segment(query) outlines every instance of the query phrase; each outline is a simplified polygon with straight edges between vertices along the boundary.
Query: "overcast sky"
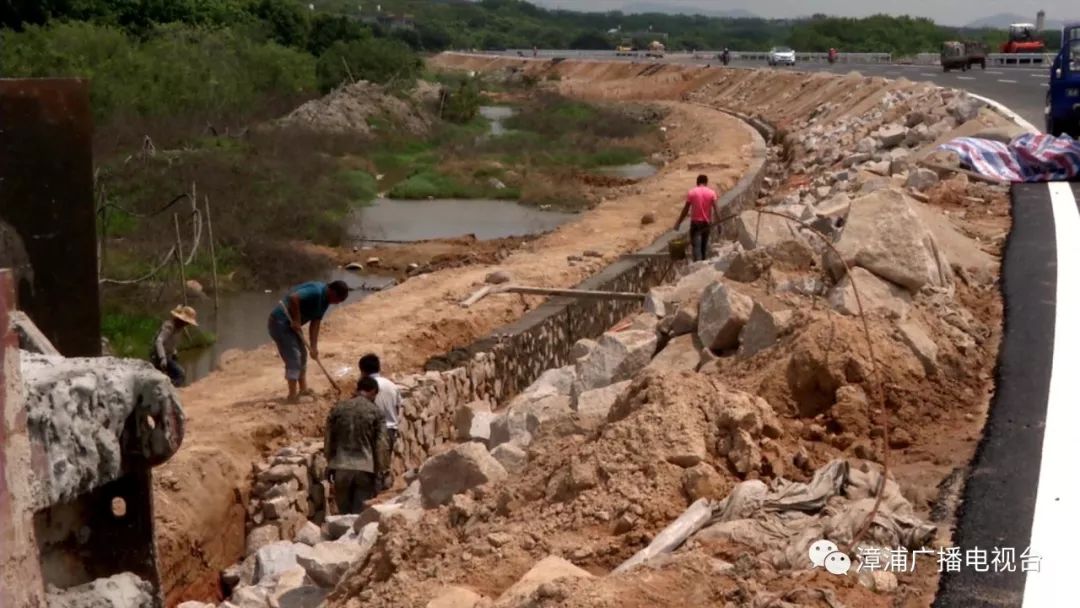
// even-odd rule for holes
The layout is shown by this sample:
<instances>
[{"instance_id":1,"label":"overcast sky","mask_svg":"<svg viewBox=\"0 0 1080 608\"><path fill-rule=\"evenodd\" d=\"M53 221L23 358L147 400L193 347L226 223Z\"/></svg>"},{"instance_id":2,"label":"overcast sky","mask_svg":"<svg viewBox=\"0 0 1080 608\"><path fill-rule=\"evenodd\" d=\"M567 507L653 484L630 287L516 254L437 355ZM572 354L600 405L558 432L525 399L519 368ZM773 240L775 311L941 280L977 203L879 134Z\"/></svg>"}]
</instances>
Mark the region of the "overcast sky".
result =
<instances>
[{"instance_id":1,"label":"overcast sky","mask_svg":"<svg viewBox=\"0 0 1080 608\"><path fill-rule=\"evenodd\" d=\"M661 5L678 5L699 7L708 10L745 9L763 17L775 18L803 16L818 13L847 16L865 16L881 12L929 17L942 24L962 25L983 17L1001 13L1030 14L1029 21L1034 22L1036 12L1040 9L1046 10L1048 19L1080 19L1080 3L1075 0L946 0L818 0L531 0L537 4L575 10L614 10L642 3Z\"/></svg>"}]
</instances>

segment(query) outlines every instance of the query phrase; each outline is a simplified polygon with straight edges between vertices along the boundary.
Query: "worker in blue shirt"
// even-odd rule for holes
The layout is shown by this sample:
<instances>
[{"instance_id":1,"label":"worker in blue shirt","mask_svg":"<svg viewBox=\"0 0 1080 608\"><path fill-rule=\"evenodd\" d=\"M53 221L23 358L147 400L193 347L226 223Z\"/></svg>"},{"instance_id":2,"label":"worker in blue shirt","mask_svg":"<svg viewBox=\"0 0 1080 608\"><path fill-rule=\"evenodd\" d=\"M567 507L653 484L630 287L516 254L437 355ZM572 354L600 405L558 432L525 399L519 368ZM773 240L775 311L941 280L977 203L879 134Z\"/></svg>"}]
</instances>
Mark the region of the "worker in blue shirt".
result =
<instances>
[{"instance_id":1,"label":"worker in blue shirt","mask_svg":"<svg viewBox=\"0 0 1080 608\"><path fill-rule=\"evenodd\" d=\"M310 322L309 333L310 356L314 359L319 359L318 343L321 321L330 305L341 303L347 299L350 290L345 282L338 280L330 283L308 282L292 288L275 307L268 320L268 330L285 365L289 402L296 402L301 394L310 394L306 380L307 351L302 336L302 326Z\"/></svg>"}]
</instances>

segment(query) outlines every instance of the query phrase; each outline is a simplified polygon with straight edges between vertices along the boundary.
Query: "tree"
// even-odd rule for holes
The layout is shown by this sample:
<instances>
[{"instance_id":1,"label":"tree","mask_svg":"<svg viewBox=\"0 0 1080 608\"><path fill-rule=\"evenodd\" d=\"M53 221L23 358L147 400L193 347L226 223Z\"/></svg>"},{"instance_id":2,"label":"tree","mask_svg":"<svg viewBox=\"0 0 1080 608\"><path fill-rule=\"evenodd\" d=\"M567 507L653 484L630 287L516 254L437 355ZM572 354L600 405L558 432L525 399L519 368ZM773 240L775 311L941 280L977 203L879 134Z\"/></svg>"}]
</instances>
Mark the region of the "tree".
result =
<instances>
[{"instance_id":1,"label":"tree","mask_svg":"<svg viewBox=\"0 0 1080 608\"><path fill-rule=\"evenodd\" d=\"M259 0L253 11L254 15L267 24L269 37L282 45L296 47L304 47L308 37L310 25L307 8L294 0Z\"/></svg>"},{"instance_id":2,"label":"tree","mask_svg":"<svg viewBox=\"0 0 1080 608\"><path fill-rule=\"evenodd\" d=\"M312 18L307 43L307 48L314 56L319 56L336 41L350 41L371 38L371 31L361 23L356 20L343 16L337 16L321 13Z\"/></svg>"},{"instance_id":3,"label":"tree","mask_svg":"<svg viewBox=\"0 0 1080 608\"><path fill-rule=\"evenodd\" d=\"M328 92L351 78L355 80L364 80L382 84L395 80L412 81L419 75L422 64L418 55L404 43L398 40L381 38L373 38L348 42L338 41L325 51L318 61L316 69L320 89L324 92Z\"/></svg>"},{"instance_id":4,"label":"tree","mask_svg":"<svg viewBox=\"0 0 1080 608\"><path fill-rule=\"evenodd\" d=\"M596 32L584 32L572 40L569 45L571 49L592 50L607 50L611 48L611 43L604 34Z\"/></svg>"}]
</instances>

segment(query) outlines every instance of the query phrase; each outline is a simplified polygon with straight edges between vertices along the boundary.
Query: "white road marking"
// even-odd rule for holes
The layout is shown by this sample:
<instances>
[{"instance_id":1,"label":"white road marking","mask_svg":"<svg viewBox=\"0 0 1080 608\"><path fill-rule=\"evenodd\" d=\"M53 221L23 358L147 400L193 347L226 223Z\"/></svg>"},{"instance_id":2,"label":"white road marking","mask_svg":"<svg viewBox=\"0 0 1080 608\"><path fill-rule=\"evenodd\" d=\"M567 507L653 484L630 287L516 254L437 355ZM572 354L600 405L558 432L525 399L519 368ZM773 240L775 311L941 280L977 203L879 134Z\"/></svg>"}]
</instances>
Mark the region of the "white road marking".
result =
<instances>
[{"instance_id":1,"label":"white road marking","mask_svg":"<svg viewBox=\"0 0 1080 608\"><path fill-rule=\"evenodd\" d=\"M1028 75L1031 77L1040 78L1047 76L1045 75L1047 74L1039 73L1033 73Z\"/></svg>"},{"instance_id":2,"label":"white road marking","mask_svg":"<svg viewBox=\"0 0 1080 608\"><path fill-rule=\"evenodd\" d=\"M1045 83L1041 83L1041 86L1045 88L1049 88L1049 84L1044 82Z\"/></svg>"},{"instance_id":3,"label":"white road marking","mask_svg":"<svg viewBox=\"0 0 1080 608\"><path fill-rule=\"evenodd\" d=\"M1016 80L1002 79L998 79L997 82L1002 83L1007 83L1014 84L1018 82Z\"/></svg>"},{"instance_id":4,"label":"white road marking","mask_svg":"<svg viewBox=\"0 0 1080 608\"><path fill-rule=\"evenodd\" d=\"M976 80L976 78L974 77L961 76L957 76L957 79L962 80Z\"/></svg>"},{"instance_id":5,"label":"white road marking","mask_svg":"<svg viewBox=\"0 0 1080 608\"><path fill-rule=\"evenodd\" d=\"M920 73L920 76L929 77L934 77L938 75L935 73Z\"/></svg>"},{"instance_id":6,"label":"white road marking","mask_svg":"<svg viewBox=\"0 0 1080 608\"><path fill-rule=\"evenodd\" d=\"M1027 573L1023 604L1031 608L1057 605L1075 589L1075 550L1080 544L1080 528L1074 519L1080 507L1080 485L1075 484L1075 430L1080 427L1080 408L1075 407L1075 396L1080 393L1080 374L1075 373L1080 359L1080 316L1074 314L1080 305L1080 247L1074 246L1080 235L1080 215L1070 184L1061 181L1048 184L1054 221L1057 272L1053 352L1040 466L1032 528L1030 556L1039 556L1039 571ZM1023 549L1017 547L1017 562Z\"/></svg>"}]
</instances>

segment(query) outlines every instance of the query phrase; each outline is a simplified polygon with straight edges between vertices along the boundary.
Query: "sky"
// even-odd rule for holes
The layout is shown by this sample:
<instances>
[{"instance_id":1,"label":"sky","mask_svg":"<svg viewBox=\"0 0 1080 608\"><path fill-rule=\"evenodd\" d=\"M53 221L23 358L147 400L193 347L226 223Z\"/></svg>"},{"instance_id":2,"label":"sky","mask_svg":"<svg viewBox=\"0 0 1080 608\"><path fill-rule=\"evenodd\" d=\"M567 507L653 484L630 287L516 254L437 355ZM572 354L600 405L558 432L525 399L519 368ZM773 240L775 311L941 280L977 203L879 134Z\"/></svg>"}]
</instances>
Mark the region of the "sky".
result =
<instances>
[{"instance_id":1,"label":"sky","mask_svg":"<svg viewBox=\"0 0 1080 608\"><path fill-rule=\"evenodd\" d=\"M641 0L530 0L537 4L573 10L588 10L593 11L616 10L644 2L655 5L680 5L718 11L736 9L744 9L766 18L798 17L818 13L857 17L883 12L929 17L944 25L962 25L983 17L1001 13L1030 14L1029 21L1034 22L1036 12L1040 9L1046 10L1048 20L1073 19L1080 18L1080 2L1073 0L906 0L899 2L891 0Z\"/></svg>"}]
</instances>

